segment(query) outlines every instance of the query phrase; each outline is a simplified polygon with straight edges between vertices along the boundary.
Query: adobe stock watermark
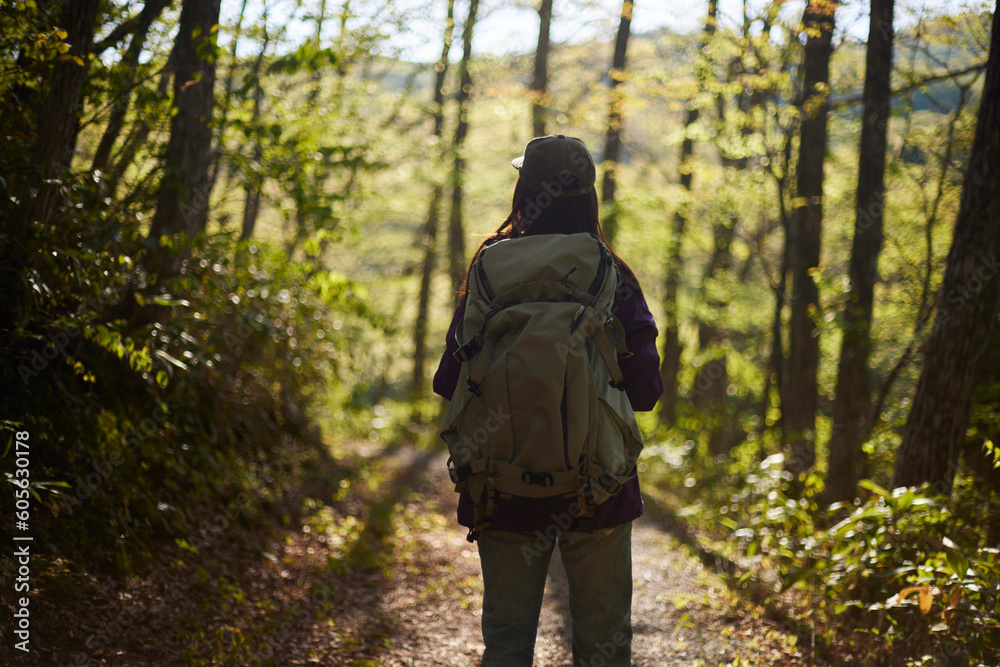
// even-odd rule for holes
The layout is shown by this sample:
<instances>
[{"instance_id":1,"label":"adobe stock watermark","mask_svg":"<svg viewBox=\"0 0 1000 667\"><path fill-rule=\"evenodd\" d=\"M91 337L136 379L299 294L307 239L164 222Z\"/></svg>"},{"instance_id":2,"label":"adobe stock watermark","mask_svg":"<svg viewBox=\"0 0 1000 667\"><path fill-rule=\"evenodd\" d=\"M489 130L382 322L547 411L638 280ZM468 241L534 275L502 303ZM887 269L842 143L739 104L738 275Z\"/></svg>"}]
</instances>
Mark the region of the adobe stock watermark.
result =
<instances>
[{"instance_id":1,"label":"adobe stock watermark","mask_svg":"<svg viewBox=\"0 0 1000 667\"><path fill-rule=\"evenodd\" d=\"M569 338L568 344L561 341L555 342L555 349L561 361L565 362L570 351L578 348L590 337L596 335L603 335L609 320L605 321L596 311L589 307L582 306L577 314L576 325Z\"/></svg>"},{"instance_id":2,"label":"adobe stock watermark","mask_svg":"<svg viewBox=\"0 0 1000 667\"><path fill-rule=\"evenodd\" d=\"M724 380L728 382L727 366L725 357L714 360L705 365L703 371L698 374L692 393L692 398L697 399L704 398L717 382Z\"/></svg>"},{"instance_id":3,"label":"adobe stock watermark","mask_svg":"<svg viewBox=\"0 0 1000 667\"><path fill-rule=\"evenodd\" d=\"M580 667L605 667L610 664L609 662L618 656L623 649L630 653L631 642L631 638L622 632L617 630L612 636L610 641L603 642L596 645L597 652L593 653L589 656L574 663Z\"/></svg>"},{"instance_id":4,"label":"adobe stock watermark","mask_svg":"<svg viewBox=\"0 0 1000 667\"><path fill-rule=\"evenodd\" d=\"M217 541L251 506L253 498L248 492L242 491L220 511L202 520L199 526L199 535L191 540L192 547L204 549ZM290 435L286 434L282 442L282 446L275 461L265 462L261 468L254 472L254 477L268 485L272 485L282 477L288 475L294 470L295 456L305 453L305 447Z\"/></svg>"},{"instance_id":5,"label":"adobe stock watermark","mask_svg":"<svg viewBox=\"0 0 1000 667\"><path fill-rule=\"evenodd\" d=\"M963 285L954 287L943 297L943 301L934 320L933 333L937 332L940 328L948 323L956 313L960 311L983 290L986 284L996 277L1000 270L1000 266L995 254L992 258L980 257L981 264L976 273L967 279Z\"/></svg>"},{"instance_id":6,"label":"adobe stock watermark","mask_svg":"<svg viewBox=\"0 0 1000 667\"><path fill-rule=\"evenodd\" d=\"M80 330L73 330L67 333L60 331L48 334L48 342L40 348L33 350L27 362L18 365L17 371L25 386L29 385L30 380L37 376L47 369L49 365L61 355L65 355L65 351L71 340L77 338L80 334Z\"/></svg>"},{"instance_id":7,"label":"adobe stock watermark","mask_svg":"<svg viewBox=\"0 0 1000 667\"><path fill-rule=\"evenodd\" d=\"M486 419L475 428L470 430L462 429L464 434L457 441L452 448L451 454L455 461L472 461L482 457L481 451L483 446L489 442L490 436L501 429L511 417L510 413L505 411L502 406L488 408L486 412Z\"/></svg>"},{"instance_id":8,"label":"adobe stock watermark","mask_svg":"<svg viewBox=\"0 0 1000 667\"><path fill-rule=\"evenodd\" d=\"M876 221L882 220L885 209L885 193L884 190L874 194L872 198L865 207L857 206L856 213L855 235L860 236L866 233L875 225Z\"/></svg>"},{"instance_id":9,"label":"adobe stock watermark","mask_svg":"<svg viewBox=\"0 0 1000 667\"><path fill-rule=\"evenodd\" d=\"M563 170L558 174L556 179L542 183L542 191L536 194L534 198L527 201L524 207L524 215L530 221L536 220L544 210L551 206L556 199L560 198L569 186L574 184L576 177L567 170ZM576 154L571 158L579 167L581 160L584 166L588 160L581 154Z\"/></svg>"},{"instance_id":10,"label":"adobe stock watermark","mask_svg":"<svg viewBox=\"0 0 1000 667\"><path fill-rule=\"evenodd\" d=\"M70 516L79 507L88 500L113 476L115 472L125 461L125 451L135 454L143 442L158 435L161 427L181 405L170 401L164 406L160 406L148 417L130 429L121 439L126 448L117 448L102 461L91 460L92 471L85 477L78 475L75 482L73 495L68 496Z\"/></svg>"},{"instance_id":11,"label":"adobe stock watermark","mask_svg":"<svg viewBox=\"0 0 1000 667\"><path fill-rule=\"evenodd\" d=\"M542 191L537 193L534 198L527 201L522 209L528 224L537 219L557 198L587 195L593 188L593 184L582 190L566 190L571 187L581 188L582 182L568 169L562 169L555 178L541 183ZM570 153L569 160L579 173L583 173L589 171L593 164L593 160L588 151L574 147Z\"/></svg>"},{"instance_id":12,"label":"adobe stock watermark","mask_svg":"<svg viewBox=\"0 0 1000 667\"><path fill-rule=\"evenodd\" d=\"M534 531L537 539L530 545L522 545L521 550L522 557L527 565L531 565L533 560L549 553L561 533L569 530L574 524L575 520L581 517L583 513L579 501L573 500L567 507L566 511L559 513L553 513L549 516L552 521L544 531Z\"/></svg>"},{"instance_id":13,"label":"adobe stock watermark","mask_svg":"<svg viewBox=\"0 0 1000 667\"><path fill-rule=\"evenodd\" d=\"M219 542L240 517L248 512L253 502L253 496L248 492L242 491L231 501L214 514L203 519L198 528L198 534L189 541L190 546L199 551L204 550ZM115 616L115 620L102 626L101 631L87 638L85 645L95 654L114 648L114 642L121 639L128 631L140 621L149 606L139 607L135 605L121 609ZM280 476L288 473L294 465L293 455L304 453L305 448L290 435L286 434L277 460L266 464L254 474L256 478L268 484L273 484ZM269 643L257 654L264 658L273 657L273 649ZM77 654L75 665L90 664L90 658L85 654Z\"/></svg>"},{"instance_id":14,"label":"adobe stock watermark","mask_svg":"<svg viewBox=\"0 0 1000 667\"><path fill-rule=\"evenodd\" d=\"M99 632L87 637L84 645L94 654L99 654L114 647L114 642L122 637L141 620L145 613L149 611L149 604L145 605L129 605L120 609L110 622L103 623ZM82 652L76 654L73 664L79 666L92 664L91 656ZM130 584L128 589L133 589L136 584Z\"/></svg>"},{"instance_id":15,"label":"adobe stock watermark","mask_svg":"<svg viewBox=\"0 0 1000 667\"><path fill-rule=\"evenodd\" d=\"M876 130L882 131L887 128L891 115L891 102L880 102L871 108L867 108L863 111L866 123Z\"/></svg>"}]
</instances>

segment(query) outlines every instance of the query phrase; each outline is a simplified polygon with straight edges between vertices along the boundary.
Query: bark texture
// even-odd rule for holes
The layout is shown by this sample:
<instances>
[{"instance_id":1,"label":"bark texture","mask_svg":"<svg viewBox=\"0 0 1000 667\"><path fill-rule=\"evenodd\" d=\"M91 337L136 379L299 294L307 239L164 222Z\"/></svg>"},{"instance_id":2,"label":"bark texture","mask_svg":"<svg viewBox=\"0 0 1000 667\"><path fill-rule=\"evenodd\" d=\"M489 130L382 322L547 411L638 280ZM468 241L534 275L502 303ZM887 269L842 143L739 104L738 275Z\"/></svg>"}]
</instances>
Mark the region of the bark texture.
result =
<instances>
[{"instance_id":1,"label":"bark texture","mask_svg":"<svg viewBox=\"0 0 1000 667\"><path fill-rule=\"evenodd\" d=\"M804 54L802 116L797 181L797 205L793 219L792 258L793 295L791 307L789 384L785 409L785 437L791 448L785 468L796 476L810 469L815 461L815 414L818 406L817 377L819 350L818 330L813 319L819 317L818 289L811 273L819 266L823 207L823 169L827 144L827 127L829 70L836 3L825 0L810 0L805 10L803 24L807 37Z\"/></svg>"},{"instance_id":2,"label":"bark texture","mask_svg":"<svg viewBox=\"0 0 1000 667\"><path fill-rule=\"evenodd\" d=\"M666 322L660 369L664 390L660 400L659 418L661 423L672 424L676 417L676 406L678 398L678 374L680 370L680 360L683 349L679 337L679 323L677 297L683 266L681 253L683 237L687 225L693 174L693 131L701 110L693 101L689 101L684 120L685 133L681 148L679 183L689 197L679 205L674 215L672 235L666 263L666 271L664 309ZM701 47L703 51L715 33L718 8L718 0L709 0Z\"/></svg>"},{"instance_id":3,"label":"bark texture","mask_svg":"<svg viewBox=\"0 0 1000 667\"><path fill-rule=\"evenodd\" d=\"M609 110L603 159L602 204L606 211L602 229L609 240L613 240L617 230L617 212L615 206L616 174L621 154L621 131L623 120L623 109L624 95L620 88L625 74L628 41L630 36L630 28L634 4L633 0L624 0L615 45L611 68L609 72Z\"/></svg>"},{"instance_id":4,"label":"bark texture","mask_svg":"<svg viewBox=\"0 0 1000 667\"><path fill-rule=\"evenodd\" d=\"M160 236L182 234L190 240L205 228L208 216L209 191L212 138L211 124L214 102L213 92L215 80L216 46L215 26L219 23L220 0L185 0L182 6L174 49L174 113L157 201L157 208L152 221L149 235L152 266L161 279L175 275L184 259L190 255L190 248L186 242L181 250L160 247Z\"/></svg>"},{"instance_id":5,"label":"bark texture","mask_svg":"<svg viewBox=\"0 0 1000 667\"><path fill-rule=\"evenodd\" d=\"M843 334L833 414L834 421L826 486L827 501L851 501L855 497L861 442L869 418L871 397L869 360L874 288L878 278L878 258L883 242L883 221L885 206L884 174L891 95L890 83L893 47L893 0L872 0L867 51L859 161L856 217L849 271L850 289L843 317Z\"/></svg>"},{"instance_id":6,"label":"bark texture","mask_svg":"<svg viewBox=\"0 0 1000 667\"><path fill-rule=\"evenodd\" d=\"M923 352L923 366L894 470L892 486L911 486L929 482L936 493L950 493L960 450L969 420L975 384L975 371L997 322L1000 288L998 253L1000 249L1000 199L996 195L1000 188L1000 95L1000 11L993 14L991 43L975 136L965 176L959 209L932 332Z\"/></svg>"},{"instance_id":7,"label":"bark texture","mask_svg":"<svg viewBox=\"0 0 1000 667\"><path fill-rule=\"evenodd\" d=\"M431 294L431 283L437 263L437 240L440 223L440 208L444 190L443 185L436 180L433 185L426 221L418 239L423 252L418 302L418 312L414 328L414 353L411 392L414 399L423 398L426 384L427 331ZM439 146L443 137L444 121L445 84L449 67L449 54L453 43L454 25L454 0L448 0L447 11L441 55L435 69L436 73L432 115L435 146ZM435 148L435 154L440 157L440 150Z\"/></svg>"},{"instance_id":8,"label":"bark texture","mask_svg":"<svg viewBox=\"0 0 1000 667\"><path fill-rule=\"evenodd\" d=\"M534 137L545 136L545 118L548 106L547 84L548 80L548 60L550 48L550 29L553 6L553 0L542 0L538 10L540 22L539 33L535 55L533 80L531 85L532 97L532 128Z\"/></svg>"},{"instance_id":9,"label":"bark texture","mask_svg":"<svg viewBox=\"0 0 1000 667\"><path fill-rule=\"evenodd\" d=\"M452 281L456 302L465 276L465 244L462 211L465 162L463 148L469 125L468 116L473 85L470 69L473 32L477 18L479 0L470 0L468 14L463 30L463 54L459 66L459 76L460 84L456 99L458 106L458 114L453 145L454 156L451 177L451 206L449 218L449 271Z\"/></svg>"},{"instance_id":10,"label":"bark texture","mask_svg":"<svg viewBox=\"0 0 1000 667\"><path fill-rule=\"evenodd\" d=\"M52 69L51 76L40 99L39 122L32 151L32 163L37 170L28 175L21 191L28 193L20 207L11 236L18 239L32 223L48 224L58 203L61 179L68 172L75 148L79 106L82 89L87 77L87 61L100 5L99 0L79 0L64 4L60 17L60 27L67 32L66 43L70 44L69 59L57 61Z\"/></svg>"},{"instance_id":11,"label":"bark texture","mask_svg":"<svg viewBox=\"0 0 1000 667\"><path fill-rule=\"evenodd\" d=\"M249 239L253 234L260 209L260 205L265 179L262 163L263 157L263 146L258 132L254 132L252 159L251 163L253 171L247 175L244 186L245 194L245 200L240 239L242 241ZM261 47L254 61L249 75L255 83L253 95L254 102L251 116L250 125L255 128L259 126L264 95L264 91L260 81L260 75L271 39L270 32L265 30Z\"/></svg>"}]
</instances>

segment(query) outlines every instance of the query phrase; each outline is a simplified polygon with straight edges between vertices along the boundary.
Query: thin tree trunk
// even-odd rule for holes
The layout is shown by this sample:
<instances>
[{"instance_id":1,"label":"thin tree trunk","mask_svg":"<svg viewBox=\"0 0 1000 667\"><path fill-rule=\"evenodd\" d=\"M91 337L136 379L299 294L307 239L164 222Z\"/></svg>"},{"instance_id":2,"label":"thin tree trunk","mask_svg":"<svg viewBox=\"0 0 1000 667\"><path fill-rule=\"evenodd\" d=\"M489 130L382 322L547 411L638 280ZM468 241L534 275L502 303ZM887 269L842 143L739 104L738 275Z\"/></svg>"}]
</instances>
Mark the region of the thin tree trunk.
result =
<instances>
[{"instance_id":1,"label":"thin tree trunk","mask_svg":"<svg viewBox=\"0 0 1000 667\"><path fill-rule=\"evenodd\" d=\"M819 266L823 207L823 168L827 143L827 127L829 70L836 3L825 0L810 0L804 14L803 25L807 35L803 65L803 93L797 192L798 205L795 212L792 252L793 295L790 328L790 366L784 434L791 447L786 469L797 477L812 467L815 461L815 418L818 405L817 375L819 358L819 336L814 319L819 317L818 291L812 272Z\"/></svg>"},{"instance_id":2,"label":"thin tree trunk","mask_svg":"<svg viewBox=\"0 0 1000 667\"><path fill-rule=\"evenodd\" d=\"M220 0L185 0L182 6L175 46L174 106L176 110L171 122L171 132L166 151L166 159L149 236L156 250L151 255L152 264L161 280L175 275L184 259L190 255L189 241L205 228L208 218L209 184L212 138L211 123L214 99L216 33L213 29L219 22ZM161 248L159 242L160 236L182 234L186 239L180 251Z\"/></svg>"},{"instance_id":3,"label":"thin tree trunk","mask_svg":"<svg viewBox=\"0 0 1000 667\"><path fill-rule=\"evenodd\" d=\"M443 194L443 185L436 181L433 186L426 222L420 236L420 244L423 250L417 317L414 328L414 361L411 393L414 399L422 398L425 390L426 380L426 353L427 323L429 314L432 280L437 261L437 239L440 220L440 207ZM454 30L454 0L448 0L445 28L441 55L436 67L433 114L433 134L439 146L443 137L445 86L450 60L449 55L452 47ZM440 164L440 149L435 154L437 163Z\"/></svg>"},{"instance_id":4,"label":"thin tree trunk","mask_svg":"<svg viewBox=\"0 0 1000 667\"><path fill-rule=\"evenodd\" d=\"M327 0L321 0L320 4L319 11L316 17L316 30L314 38L316 48L321 48L322 42L322 35L323 25L326 18L327 4ZM308 105L313 106L317 99L322 88L322 72L318 70L312 73L312 81L307 100ZM339 37L342 41L344 34L344 22L348 9L348 3L345 1L341 14L341 32ZM343 53L342 48L338 52Z\"/></svg>"},{"instance_id":5,"label":"thin tree trunk","mask_svg":"<svg viewBox=\"0 0 1000 667\"><path fill-rule=\"evenodd\" d=\"M242 241L249 239L253 233L260 208L260 203L264 181L261 163L263 156L263 147L261 143L258 130L255 135L251 166L254 171L247 176L245 187L246 194L240 239ZM249 74L251 80L255 81L254 102L250 124L251 128L257 128L261 114L261 107L264 95L263 89L260 83L260 72L270 41L270 35L267 29L267 11L265 7L263 18L265 29L263 42Z\"/></svg>"},{"instance_id":6,"label":"thin tree trunk","mask_svg":"<svg viewBox=\"0 0 1000 667\"><path fill-rule=\"evenodd\" d=\"M239 61L237 52L242 36L242 27L247 8L248 0L243 0L231 38L229 58L229 64L223 84L222 101L220 107L220 117L214 128L215 134L215 144L212 155L212 163L209 180L210 184L209 191L214 190L219 174L222 169L222 158L224 146L224 136L232 103L233 88L235 84L237 65ZM265 2L263 9L265 22L267 13L267 6Z\"/></svg>"},{"instance_id":7,"label":"thin tree trunk","mask_svg":"<svg viewBox=\"0 0 1000 667\"><path fill-rule=\"evenodd\" d=\"M535 55L533 80L531 85L532 97L532 111L533 137L545 136L545 117L548 105L547 87L548 71L548 59L550 47L550 29L553 6L553 0L542 0L538 10L540 22L539 33Z\"/></svg>"},{"instance_id":8,"label":"thin tree trunk","mask_svg":"<svg viewBox=\"0 0 1000 667\"><path fill-rule=\"evenodd\" d=\"M848 501L855 497L861 442L870 408L871 398L869 359L874 286L877 280L878 257L883 243L883 215L885 207L884 173L891 88L890 84L893 43L893 0L872 0L866 62L863 120L860 142L856 221L849 269L850 289L843 317L843 336L833 412L833 427L825 495L829 502Z\"/></svg>"},{"instance_id":9,"label":"thin tree trunk","mask_svg":"<svg viewBox=\"0 0 1000 667\"><path fill-rule=\"evenodd\" d=\"M1000 263L997 256L1000 246L1000 176L995 157L1000 154L1000 125L995 121L1000 115L1000 10L993 14L991 44L974 140L966 171L958 214L933 329L924 351L924 363L893 474L892 486L911 486L930 481L935 493L950 493L960 450L972 407L975 368L996 325L1000 302Z\"/></svg>"},{"instance_id":10,"label":"thin tree trunk","mask_svg":"<svg viewBox=\"0 0 1000 667\"><path fill-rule=\"evenodd\" d=\"M694 126L700 116L700 108L689 100L684 123L685 132L681 148L679 185L685 190L686 196L675 211L671 241L667 257L664 306L666 326L660 369L664 390L660 400L659 421L664 424L672 424L676 418L676 407L678 396L678 374L680 370L680 360L683 349L679 336L679 322L677 296L683 265L681 249L690 209L694 161L693 156L693 143ZM704 51L715 32L718 7L718 0L709 0L700 53Z\"/></svg>"},{"instance_id":11,"label":"thin tree trunk","mask_svg":"<svg viewBox=\"0 0 1000 667\"><path fill-rule=\"evenodd\" d=\"M245 185L245 203L239 241L247 240L253 235L259 210L264 178L259 171L262 167L260 163L263 158L263 149L259 137L255 137L251 166L255 171L247 177ZM260 109L263 96L263 89L257 84L254 96L254 105L251 120L251 127L256 127L260 117ZM260 55L262 55L267 47L266 40ZM258 66L261 58L257 62Z\"/></svg>"},{"instance_id":12,"label":"thin tree trunk","mask_svg":"<svg viewBox=\"0 0 1000 667\"><path fill-rule=\"evenodd\" d=\"M615 202L616 178L621 149L621 130L623 122L624 95L621 89L621 84L625 76L627 49L630 32L630 27L634 6L633 0L623 0L619 26L617 33L611 68L609 72L609 110L603 159L602 206L605 211L603 230L608 239L612 241L616 235L618 218Z\"/></svg>"},{"instance_id":13,"label":"thin tree trunk","mask_svg":"<svg viewBox=\"0 0 1000 667\"><path fill-rule=\"evenodd\" d=\"M458 116L452 149L453 153L453 166L451 174L451 206L449 220L449 270L456 300L465 276L465 244L462 211L465 162L463 151L469 125L468 116L473 86L470 68L473 32L477 18L479 0L470 0L468 14L463 30L463 54L459 66L459 88L456 98L458 109Z\"/></svg>"},{"instance_id":14,"label":"thin tree trunk","mask_svg":"<svg viewBox=\"0 0 1000 667\"><path fill-rule=\"evenodd\" d=\"M126 74L121 93L116 98L110 113L109 120L98 146L92 164L92 171L104 170L109 164L111 152L121 133L130 101L139 59L151 26L167 6L171 4L172 0L158 0L144 4L139 16L132 39L120 65Z\"/></svg>"},{"instance_id":15,"label":"thin tree trunk","mask_svg":"<svg viewBox=\"0 0 1000 667\"><path fill-rule=\"evenodd\" d=\"M767 370L760 414L760 422L758 434L762 436L767 427L767 418L772 388L776 391L780 405L783 396L785 356L783 338L783 315L786 298L787 280L789 268L789 254L787 250L788 231L788 223L785 219L782 225L785 231L785 248L780 262L778 283L774 290L775 294L775 301L771 329L772 343L770 356ZM775 424L779 429L783 426L780 414Z\"/></svg>"},{"instance_id":16,"label":"thin tree trunk","mask_svg":"<svg viewBox=\"0 0 1000 667\"><path fill-rule=\"evenodd\" d=\"M135 123L117 156L111 170L111 176L107 181L109 192L113 196L117 189L117 185L121 182L128 168L132 164L137 152L146 142L151 131L150 122L145 118L140 118ZM174 55L172 51L161 73L157 88L157 98L162 98L166 96L169 90L173 72L173 63Z\"/></svg>"},{"instance_id":17,"label":"thin tree trunk","mask_svg":"<svg viewBox=\"0 0 1000 667\"><path fill-rule=\"evenodd\" d=\"M785 197L791 182L792 148L793 126L785 129L780 174L773 167L773 157L769 171L775 179L777 188L780 222L784 237L777 284L772 287L775 294L774 312L772 322L772 347L769 362L769 375L773 377L773 385L778 398L779 411L774 424L775 430L784 433L784 409L787 404L786 360L783 336L783 311L790 299L787 290L787 283L792 263L791 255L793 234L793 225ZM758 432L762 435L767 427L767 413L770 403L770 396L765 396L761 413L761 427Z\"/></svg>"}]
</instances>

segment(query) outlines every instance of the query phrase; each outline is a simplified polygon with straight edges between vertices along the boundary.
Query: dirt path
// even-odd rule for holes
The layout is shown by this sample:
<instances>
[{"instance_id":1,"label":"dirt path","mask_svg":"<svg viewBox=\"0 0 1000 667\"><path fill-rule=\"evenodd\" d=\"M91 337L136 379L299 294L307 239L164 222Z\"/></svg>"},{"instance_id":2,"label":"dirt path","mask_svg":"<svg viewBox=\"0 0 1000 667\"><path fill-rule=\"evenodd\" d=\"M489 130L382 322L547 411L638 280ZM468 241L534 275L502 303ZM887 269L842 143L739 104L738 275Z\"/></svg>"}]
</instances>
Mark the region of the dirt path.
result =
<instances>
[{"instance_id":1,"label":"dirt path","mask_svg":"<svg viewBox=\"0 0 1000 667\"><path fill-rule=\"evenodd\" d=\"M374 597L372 588L356 581L343 597L356 603L338 615L339 641L325 643L330 651L321 658L323 664L398 666L419 665L476 666L482 647L480 631L482 589L477 550L463 539L464 531L453 522L456 501L443 470L443 458L430 460L417 489L445 489L431 494L420 493L410 508L425 519L430 513L441 519L415 536L419 544L404 561L416 566L390 581L387 590ZM730 592L719 577L711 572L650 520L636 522L633 539L634 596L633 605L634 632L633 660L636 667L744 665L805 665L794 650L795 638L762 618L762 613ZM568 588L557 550L552 559L535 652L535 667L571 666ZM371 643L373 621L378 628ZM321 629L313 638L320 642Z\"/></svg>"},{"instance_id":2,"label":"dirt path","mask_svg":"<svg viewBox=\"0 0 1000 667\"><path fill-rule=\"evenodd\" d=\"M163 560L141 581L123 589L94 584L95 603L59 613L59 626L47 627L38 637L44 653L26 665L324 665L351 667L432 666L468 667L478 665L480 651L481 585L478 555L454 520L457 499L448 483L442 455L406 448L356 445L337 453L345 468L357 474L330 482L322 491L293 490L291 501L303 505L301 524L279 527L269 539L235 526ZM796 655L794 637L765 619L763 611L729 591L724 582L649 517L637 521L633 539L634 581L634 663L636 667L811 664ZM567 588L557 551L553 557L535 652L537 667L571 666Z\"/></svg>"}]
</instances>

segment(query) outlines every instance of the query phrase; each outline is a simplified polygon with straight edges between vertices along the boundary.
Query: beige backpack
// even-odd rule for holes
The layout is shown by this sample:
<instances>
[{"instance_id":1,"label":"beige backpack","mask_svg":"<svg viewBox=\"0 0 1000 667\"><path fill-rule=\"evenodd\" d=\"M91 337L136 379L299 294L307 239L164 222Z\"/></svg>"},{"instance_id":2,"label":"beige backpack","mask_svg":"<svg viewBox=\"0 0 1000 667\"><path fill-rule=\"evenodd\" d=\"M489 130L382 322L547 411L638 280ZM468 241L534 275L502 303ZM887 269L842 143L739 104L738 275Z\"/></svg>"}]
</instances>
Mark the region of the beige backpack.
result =
<instances>
[{"instance_id":1,"label":"beige backpack","mask_svg":"<svg viewBox=\"0 0 1000 667\"><path fill-rule=\"evenodd\" d=\"M477 507L469 539L474 542L479 530L489 526L496 505L557 497L574 498L579 528L586 529L595 507L619 491L622 483L634 475L642 442L617 359L628 357L623 327L610 313L620 274L607 247L593 234L550 234L502 240L484 248L470 270L466 310L455 334L461 348L454 354L462 364L458 385L446 416L442 436L449 448L449 471L457 491L468 490Z\"/></svg>"}]
</instances>

